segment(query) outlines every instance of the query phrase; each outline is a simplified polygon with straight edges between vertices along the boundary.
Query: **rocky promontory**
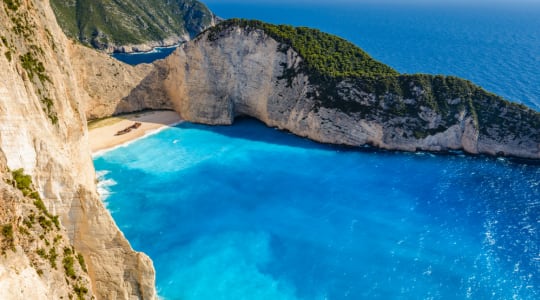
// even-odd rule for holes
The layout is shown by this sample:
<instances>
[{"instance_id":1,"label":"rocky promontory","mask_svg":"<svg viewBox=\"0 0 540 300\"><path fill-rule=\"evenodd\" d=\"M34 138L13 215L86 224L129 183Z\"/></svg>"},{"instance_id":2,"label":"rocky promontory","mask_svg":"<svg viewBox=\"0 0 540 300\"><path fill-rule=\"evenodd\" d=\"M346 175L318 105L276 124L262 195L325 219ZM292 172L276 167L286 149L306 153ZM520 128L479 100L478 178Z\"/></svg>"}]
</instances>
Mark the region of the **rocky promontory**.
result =
<instances>
[{"instance_id":1,"label":"rocky promontory","mask_svg":"<svg viewBox=\"0 0 540 300\"><path fill-rule=\"evenodd\" d=\"M368 54L345 40L313 29L271 25L260 22L235 19L224 22L204 32L192 41L185 44L164 61L156 63L154 74L160 78L146 78L148 92L165 91L163 102L170 102L185 120L208 124L232 124L237 116L248 116L256 118L267 124L319 142L355 146L369 145L385 149L409 151L435 151L462 150L468 153L511 156L536 159L540 159L540 114L522 105L509 102L461 78L420 74L406 75L372 59Z\"/></svg>"},{"instance_id":2,"label":"rocky promontory","mask_svg":"<svg viewBox=\"0 0 540 300\"><path fill-rule=\"evenodd\" d=\"M118 0L114 1L106 0L51 0L50 2L59 24L67 36L84 44L110 53L115 52L142 52L149 51L155 47L172 46L189 40L205 29L215 24L219 20L204 4L196 0L153 1L147 0L134 1Z\"/></svg>"}]
</instances>

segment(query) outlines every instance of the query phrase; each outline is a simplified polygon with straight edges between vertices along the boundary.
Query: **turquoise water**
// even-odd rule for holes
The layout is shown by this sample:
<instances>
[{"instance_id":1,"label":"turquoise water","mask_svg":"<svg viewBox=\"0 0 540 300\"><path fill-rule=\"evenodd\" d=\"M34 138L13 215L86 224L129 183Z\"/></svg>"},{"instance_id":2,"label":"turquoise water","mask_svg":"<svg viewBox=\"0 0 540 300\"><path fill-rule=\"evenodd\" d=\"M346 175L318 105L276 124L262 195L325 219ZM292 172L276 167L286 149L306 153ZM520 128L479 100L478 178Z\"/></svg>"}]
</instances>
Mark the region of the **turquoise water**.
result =
<instances>
[{"instance_id":1,"label":"turquoise water","mask_svg":"<svg viewBox=\"0 0 540 300\"><path fill-rule=\"evenodd\" d=\"M135 249L148 253L156 265L159 294L166 299L198 300L241 299L527 299L540 299L540 166L518 164L510 161L478 157L363 151L325 146L265 127L253 120L240 120L232 127L211 127L186 123L95 158L95 165L100 175L100 189L114 218ZM405 73L418 72L452 74L470 79L491 91L540 110L540 6L514 7L463 7L359 5L351 1L332 5L315 2L306 4L211 0L208 4L219 16L256 18L271 22L311 26L345 37L365 49L376 58ZM146 59L146 53L129 57L136 60Z\"/></svg>"},{"instance_id":2,"label":"turquoise water","mask_svg":"<svg viewBox=\"0 0 540 300\"><path fill-rule=\"evenodd\" d=\"M481 157L451 156L360 151L321 145L266 127L254 120L239 120L233 127L214 127L185 123L95 158L95 165L100 175L102 191L106 191L106 202L114 218L135 249L147 252L156 266L159 294L166 299L200 300L221 299L540 299L540 167Z\"/></svg>"}]
</instances>

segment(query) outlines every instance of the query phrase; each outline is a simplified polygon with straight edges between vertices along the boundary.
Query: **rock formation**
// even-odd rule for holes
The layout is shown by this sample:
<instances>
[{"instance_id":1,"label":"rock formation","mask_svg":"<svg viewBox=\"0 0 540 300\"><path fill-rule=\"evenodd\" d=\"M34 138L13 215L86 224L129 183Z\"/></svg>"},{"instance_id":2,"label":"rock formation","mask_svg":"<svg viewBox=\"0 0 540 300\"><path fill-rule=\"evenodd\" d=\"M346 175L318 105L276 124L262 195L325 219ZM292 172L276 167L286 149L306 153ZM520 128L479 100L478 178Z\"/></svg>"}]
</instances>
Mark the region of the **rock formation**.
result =
<instances>
[{"instance_id":1,"label":"rock formation","mask_svg":"<svg viewBox=\"0 0 540 300\"><path fill-rule=\"evenodd\" d=\"M540 114L521 105L510 103L460 78L425 75L401 75L386 71L390 75L360 76L329 76L311 67L285 37L279 42L275 27L258 22L232 20L224 22L185 44L164 61L155 63L162 80L146 80L163 85L149 87L150 91L164 90L175 108L185 120L208 124L232 124L236 116L248 116L256 118L267 124L319 142L355 146L370 145L385 149L412 151L422 150L431 151L462 150L474 154L505 155L536 159L540 158Z\"/></svg>"},{"instance_id":2,"label":"rock formation","mask_svg":"<svg viewBox=\"0 0 540 300\"><path fill-rule=\"evenodd\" d=\"M383 73L362 76L364 70L349 70L329 75L314 67L294 42L281 35L280 30L261 23L232 21L225 22L183 45L168 58L152 65L128 66L102 54L68 41L58 26L47 0L5 0L0 5L0 66L2 82L0 89L0 297L41 299L78 297L104 299L152 299L156 297L152 262L144 254L135 252L118 229L96 193L95 176L87 140L86 119L145 109L175 108L185 120L210 124L232 124L236 116L252 116L272 126L321 142L354 146L371 145L386 149L439 151L459 149L469 152L540 159L540 114L520 105L510 103L466 81L452 77L421 75L401 75L379 63L371 61L358 50L358 66ZM317 33L325 39L338 41Z\"/></svg>"},{"instance_id":3,"label":"rock formation","mask_svg":"<svg viewBox=\"0 0 540 300\"><path fill-rule=\"evenodd\" d=\"M71 43L68 49L76 81L81 89L80 102L84 109L85 114L88 120L106 117L118 114L149 109L172 109L172 106L165 95L163 90L153 90L152 86L159 86L158 82L161 77L158 73L162 69L157 69L153 65L143 64L134 67L120 62L105 54L90 50L86 47Z\"/></svg>"},{"instance_id":4,"label":"rock formation","mask_svg":"<svg viewBox=\"0 0 540 300\"><path fill-rule=\"evenodd\" d=\"M147 256L133 251L96 194L95 174L88 146L84 101L90 97L86 91L91 91L99 83L78 81L74 71L86 62L79 62L80 57L92 58L93 50L70 44L57 25L48 1L28 0L11 0L0 3L0 66L2 82L0 88L0 164L2 181L0 185L0 225L3 233L0 237L6 255L0 256L0 298L55 299L76 295L84 298L111 299L152 299L156 297L152 263ZM31 189L21 189L13 178L13 172L20 169L29 176ZM79 266L75 261L73 280L70 266L79 253L86 263ZM104 65L113 61L105 59ZM87 267L87 273L80 269Z\"/></svg>"},{"instance_id":5,"label":"rock formation","mask_svg":"<svg viewBox=\"0 0 540 300\"><path fill-rule=\"evenodd\" d=\"M175 45L190 39L202 31L218 22L218 18L202 3L196 0L174 0L170 1L158 0L140 0L135 2L123 0L50 0L58 21L67 36L79 41L83 44L109 52L134 52L149 51L155 47Z\"/></svg>"}]
</instances>

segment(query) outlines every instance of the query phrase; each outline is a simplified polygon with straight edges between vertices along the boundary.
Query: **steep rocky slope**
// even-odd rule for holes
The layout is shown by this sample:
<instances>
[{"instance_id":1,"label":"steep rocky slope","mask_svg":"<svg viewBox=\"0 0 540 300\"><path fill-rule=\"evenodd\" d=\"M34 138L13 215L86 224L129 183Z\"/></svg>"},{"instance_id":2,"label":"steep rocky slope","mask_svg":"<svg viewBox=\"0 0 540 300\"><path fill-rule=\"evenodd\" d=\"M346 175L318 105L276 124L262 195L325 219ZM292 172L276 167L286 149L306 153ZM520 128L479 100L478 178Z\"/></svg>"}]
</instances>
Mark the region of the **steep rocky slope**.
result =
<instances>
[{"instance_id":1,"label":"steep rocky slope","mask_svg":"<svg viewBox=\"0 0 540 300\"><path fill-rule=\"evenodd\" d=\"M509 102L459 78L427 75L401 75L366 56L359 50L352 49L351 45L337 38L304 28L296 29L286 26L275 26L255 21L228 20L205 32L179 49L164 62L157 63L162 78L163 86L175 108L185 120L210 124L231 124L235 117L244 115L254 117L268 124L320 142L355 146L368 145L386 149L442 151L460 149L473 154L507 155L540 159L540 114L523 106ZM351 53L343 64L341 53ZM305 39L310 43L310 47L303 47ZM324 53L333 53L331 59ZM312 52L312 47L321 48Z\"/></svg>"},{"instance_id":2,"label":"steep rocky slope","mask_svg":"<svg viewBox=\"0 0 540 300\"><path fill-rule=\"evenodd\" d=\"M85 86L79 86L74 70L74 65L84 65L71 55L73 51L89 51L81 57L90 57L92 50L70 44L56 23L48 1L36 0L4 0L0 5L0 68L2 81L0 85L0 169L2 180L0 184L0 225L2 229L0 240L4 254L0 258L0 299L57 299L80 295L84 298L112 299L155 298L154 273L151 261L143 254L134 252L101 202L96 192L95 175L88 147L84 107L80 101L90 96ZM19 185L15 179L17 173L27 184ZM84 263L78 264L79 253Z\"/></svg>"},{"instance_id":3,"label":"steep rocky slope","mask_svg":"<svg viewBox=\"0 0 540 300\"><path fill-rule=\"evenodd\" d=\"M156 46L167 46L188 40L215 23L217 19L205 5L195 0L146 0L134 1L118 0L50 0L60 25L68 36L90 46L110 52L116 51L123 52L147 51Z\"/></svg>"},{"instance_id":4,"label":"steep rocky slope","mask_svg":"<svg viewBox=\"0 0 540 300\"><path fill-rule=\"evenodd\" d=\"M79 299L89 299L92 295L91 285L83 255L75 251L68 238L66 232L60 225L58 216L53 215L48 211L39 195L35 190L30 177L19 170L11 171L7 170L5 159L0 157L1 180L0 184L1 206L0 215L0 299L68 299L74 296Z\"/></svg>"},{"instance_id":5,"label":"steep rocky slope","mask_svg":"<svg viewBox=\"0 0 540 300\"><path fill-rule=\"evenodd\" d=\"M117 114L152 109L173 109L163 90L154 90L148 86L157 85L160 78L158 71L153 65L141 64L135 67L121 63L107 55L91 50L83 46L73 44L68 48L71 59L75 77L82 90L80 101L88 120L106 117Z\"/></svg>"}]
</instances>

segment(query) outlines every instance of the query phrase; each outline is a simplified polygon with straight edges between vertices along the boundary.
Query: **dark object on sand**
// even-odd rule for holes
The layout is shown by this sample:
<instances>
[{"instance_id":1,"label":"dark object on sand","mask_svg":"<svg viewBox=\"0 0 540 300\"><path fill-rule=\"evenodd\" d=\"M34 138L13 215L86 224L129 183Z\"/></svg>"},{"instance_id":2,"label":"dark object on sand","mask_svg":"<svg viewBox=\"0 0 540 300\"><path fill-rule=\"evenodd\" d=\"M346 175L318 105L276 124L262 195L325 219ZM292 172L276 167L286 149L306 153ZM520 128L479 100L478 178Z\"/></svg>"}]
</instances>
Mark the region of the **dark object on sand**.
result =
<instances>
[{"instance_id":1,"label":"dark object on sand","mask_svg":"<svg viewBox=\"0 0 540 300\"><path fill-rule=\"evenodd\" d=\"M122 135L128 133L132 130L138 129L141 125L141 123L139 122L135 122L134 124L122 130L118 131L115 135L116 136Z\"/></svg>"}]
</instances>

